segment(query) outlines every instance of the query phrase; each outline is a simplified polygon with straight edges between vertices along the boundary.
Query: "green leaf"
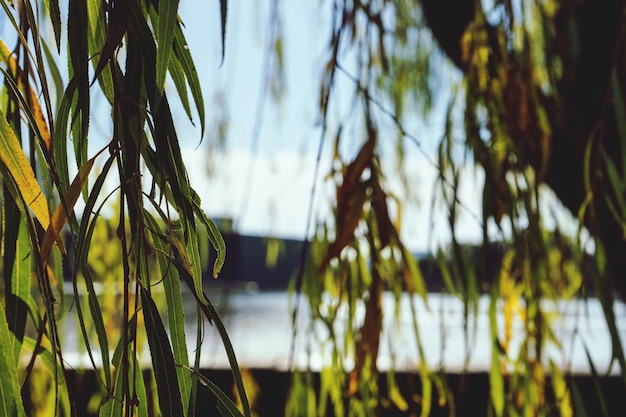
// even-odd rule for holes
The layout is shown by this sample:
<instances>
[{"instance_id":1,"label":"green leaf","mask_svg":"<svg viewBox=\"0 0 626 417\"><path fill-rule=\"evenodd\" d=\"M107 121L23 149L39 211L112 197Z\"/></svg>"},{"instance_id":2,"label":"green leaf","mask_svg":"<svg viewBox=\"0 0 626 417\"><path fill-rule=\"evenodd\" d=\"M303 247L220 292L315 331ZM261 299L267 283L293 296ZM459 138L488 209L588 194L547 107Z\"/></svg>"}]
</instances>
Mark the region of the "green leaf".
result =
<instances>
[{"instance_id":1,"label":"green leaf","mask_svg":"<svg viewBox=\"0 0 626 417\"><path fill-rule=\"evenodd\" d=\"M56 102L55 108L58 108L64 89L62 76L54 56L50 50L47 43L43 38L42 41L42 45L46 60L55 89Z\"/></svg>"},{"instance_id":2,"label":"green leaf","mask_svg":"<svg viewBox=\"0 0 626 417\"><path fill-rule=\"evenodd\" d=\"M504 379L501 368L500 359L500 353L498 339L497 310L496 312L499 290L497 279L492 286L490 297L489 318L490 329L492 341L491 353L492 357L491 365L489 373L490 395L491 400L495 413L496 417L501 417L504 413L505 400L504 396L505 392Z\"/></svg>"},{"instance_id":3,"label":"green leaf","mask_svg":"<svg viewBox=\"0 0 626 417\"><path fill-rule=\"evenodd\" d=\"M87 25L88 19L87 6L84 0L69 0L68 27L68 38L70 69L70 75L78 79L76 95L72 101L72 133L75 150L77 166L80 167L84 165L87 159L89 119L90 115L90 91L88 44Z\"/></svg>"},{"instance_id":4,"label":"green leaf","mask_svg":"<svg viewBox=\"0 0 626 417\"><path fill-rule=\"evenodd\" d=\"M87 32L88 36L89 54L92 56L101 53L106 42L106 32L107 32L104 8L104 2L101 0L87 0L87 9L89 22ZM106 65L102 70L98 78L99 84L103 92L111 105L114 101L114 88L111 73L110 65ZM91 59L94 70L98 67L98 59ZM115 68L119 68L119 64L114 59L113 63Z\"/></svg>"},{"instance_id":5,"label":"green leaf","mask_svg":"<svg viewBox=\"0 0 626 417\"><path fill-rule=\"evenodd\" d=\"M213 268L213 277L217 278L224 264L226 255L226 244L215 222L205 214L200 205L199 197L195 196L194 201L194 208L196 215L203 224L205 225L209 239L217 254Z\"/></svg>"},{"instance_id":6,"label":"green leaf","mask_svg":"<svg viewBox=\"0 0 626 417\"><path fill-rule=\"evenodd\" d=\"M174 359L171 349L168 337L158 312L157 308L151 296L147 290L143 288L141 290L141 297L146 327L146 331L152 359L152 362L156 380L161 414L165 417L170 416L177 417L183 415L183 408Z\"/></svg>"},{"instance_id":7,"label":"green leaf","mask_svg":"<svg viewBox=\"0 0 626 417\"><path fill-rule=\"evenodd\" d=\"M153 244L157 250L157 256L161 273L163 277L162 281L164 286L164 291L166 299L168 321L174 359L176 365L188 366L189 361L185 334L184 321L184 312L180 287L180 281L176 270L174 266L170 264L170 256L173 256L166 239L160 231L157 223L149 212L144 211L144 217L149 230L151 231ZM189 401L191 393L191 382L185 371L181 368L177 366L177 375L183 401ZM189 414L190 410L186 408L185 415Z\"/></svg>"},{"instance_id":8,"label":"green leaf","mask_svg":"<svg viewBox=\"0 0 626 417\"><path fill-rule=\"evenodd\" d=\"M176 28L174 42L174 55L181 65L185 75L194 100L195 105L200 119L201 131L201 139L204 135L205 127L205 114L204 101L201 86L196 68L190 51L188 47L180 24L178 24Z\"/></svg>"},{"instance_id":9,"label":"green leaf","mask_svg":"<svg viewBox=\"0 0 626 417\"><path fill-rule=\"evenodd\" d=\"M187 89L187 85L185 79L185 73L180 61L174 56L170 60L169 67L169 71L177 91L178 96L185 111L189 120L193 123L193 118L191 113L191 109L189 101Z\"/></svg>"},{"instance_id":10,"label":"green leaf","mask_svg":"<svg viewBox=\"0 0 626 417\"><path fill-rule=\"evenodd\" d=\"M212 324L213 323L218 331L227 355L235 383L235 387L241 401L245 417L251 417L251 412L240 370L232 344L224 326L216 310L210 302L204 304L201 300L207 298L203 293L202 297L196 293L193 278L184 266L177 260L173 258L172 262L176 267L196 298L202 311Z\"/></svg>"},{"instance_id":11,"label":"green leaf","mask_svg":"<svg viewBox=\"0 0 626 417\"><path fill-rule=\"evenodd\" d=\"M38 346L36 341L29 337L25 337L23 344L24 350L32 353L36 355L43 365L47 372L51 375L58 374L59 378L59 384L63 385L67 382L64 377L64 374L60 368L59 362L55 360L55 358L50 350L46 348L44 348L40 345Z\"/></svg>"},{"instance_id":12,"label":"green leaf","mask_svg":"<svg viewBox=\"0 0 626 417\"><path fill-rule=\"evenodd\" d=\"M132 397L130 400L138 399L138 404L129 404L126 401L126 407L137 407L137 417L147 417L148 413L148 401L143 374L135 352L135 336L137 333L137 314L135 313L129 320L127 328L127 338L120 337L112 358L112 364L116 369L121 370L124 365L122 363L124 350L128 359L128 372L126 375L122 372L117 372L113 396L106 401L101 408L100 412L100 416L106 415L112 417L117 417L122 415L124 402L120 400L124 397L123 382L125 377L127 381L131 378L135 378L131 386L133 391L128 393Z\"/></svg>"},{"instance_id":13,"label":"green leaf","mask_svg":"<svg viewBox=\"0 0 626 417\"><path fill-rule=\"evenodd\" d=\"M94 228L102 206L96 210L94 208L107 175L115 158L112 154L106 162L100 174L94 183L90 196L87 201L79 228L77 241L75 245L75 252L72 281L75 296L78 300L77 273L81 271L85 282L87 293L87 299L99 342L105 379L105 387L110 390L111 384L111 377L108 341L101 310L93 284L94 280L87 259L89 245L92 239ZM89 340L80 303L76 302L76 308L84 343L93 366L96 367ZM91 222L88 213L94 213Z\"/></svg>"},{"instance_id":14,"label":"green leaf","mask_svg":"<svg viewBox=\"0 0 626 417\"><path fill-rule=\"evenodd\" d=\"M70 110L72 105L73 97L79 82L79 77L74 76L69 82L61 99L59 107L57 111L56 123L54 127L53 144L55 151L55 161L56 169L60 185L60 190L63 194L68 188L70 183L69 176L67 141L68 127Z\"/></svg>"},{"instance_id":15,"label":"green leaf","mask_svg":"<svg viewBox=\"0 0 626 417\"><path fill-rule=\"evenodd\" d=\"M169 65L170 57L172 49L172 44L174 37L174 30L178 20L177 15L179 0L161 0L159 4L157 41L158 45L156 60L156 85L159 92L162 93L164 88L166 72Z\"/></svg>"},{"instance_id":16,"label":"green leaf","mask_svg":"<svg viewBox=\"0 0 626 417\"><path fill-rule=\"evenodd\" d=\"M23 407L19 385L16 364L17 358L14 357L12 343L6 343L6 341L10 341L13 337L9 330L4 309L2 304L0 304L0 340L4 341L0 345L0 414L3 416L25 416L25 412Z\"/></svg>"},{"instance_id":17,"label":"green leaf","mask_svg":"<svg viewBox=\"0 0 626 417\"><path fill-rule=\"evenodd\" d=\"M218 408L223 416L240 417L244 417L244 416L234 403L231 398L226 395L217 385L203 375L187 367L185 368L197 377L202 384L208 388L214 393L217 398L218 402Z\"/></svg>"},{"instance_id":18,"label":"green leaf","mask_svg":"<svg viewBox=\"0 0 626 417\"><path fill-rule=\"evenodd\" d=\"M109 396L102 406L100 408L99 413L99 417L118 417L123 415L122 401L120 400L123 396L123 378L125 377L122 372L117 372L113 394ZM121 369L121 363L119 362L115 364Z\"/></svg>"},{"instance_id":19,"label":"green leaf","mask_svg":"<svg viewBox=\"0 0 626 417\"><path fill-rule=\"evenodd\" d=\"M12 274L10 287L11 291L6 294L7 300L6 304L9 327L16 338L12 338L14 355L18 362L25 332L28 309L28 305L32 303L30 292L31 264L31 251L26 223L22 219L18 219L13 226L7 222L5 233L6 235L14 226L18 233L13 247L14 251L9 255L14 257L11 270ZM6 257L10 247L5 240L5 257ZM8 266L7 259L5 258L5 267Z\"/></svg>"},{"instance_id":20,"label":"green leaf","mask_svg":"<svg viewBox=\"0 0 626 417\"><path fill-rule=\"evenodd\" d=\"M50 216L46 199L35 177L35 175L29 163L13 130L8 123L3 113L0 110L0 159L2 170L12 176L22 199L33 211L35 215L43 227L47 228L50 222Z\"/></svg>"},{"instance_id":21,"label":"green leaf","mask_svg":"<svg viewBox=\"0 0 626 417\"><path fill-rule=\"evenodd\" d=\"M180 238L174 236L173 242L176 246L179 252L179 256L182 258L189 273L193 278L194 290L203 304L207 304L208 301L204 295L201 265L196 234L192 232L188 234L187 241L182 242ZM178 221L177 224L177 230L179 231L183 228Z\"/></svg>"},{"instance_id":22,"label":"green leaf","mask_svg":"<svg viewBox=\"0 0 626 417\"><path fill-rule=\"evenodd\" d=\"M404 245L399 245L402 253L402 258L405 270L405 281L411 294L416 293L421 296L425 303L428 304L428 295L424 279L419 266L416 261L413 255L408 251Z\"/></svg>"}]
</instances>

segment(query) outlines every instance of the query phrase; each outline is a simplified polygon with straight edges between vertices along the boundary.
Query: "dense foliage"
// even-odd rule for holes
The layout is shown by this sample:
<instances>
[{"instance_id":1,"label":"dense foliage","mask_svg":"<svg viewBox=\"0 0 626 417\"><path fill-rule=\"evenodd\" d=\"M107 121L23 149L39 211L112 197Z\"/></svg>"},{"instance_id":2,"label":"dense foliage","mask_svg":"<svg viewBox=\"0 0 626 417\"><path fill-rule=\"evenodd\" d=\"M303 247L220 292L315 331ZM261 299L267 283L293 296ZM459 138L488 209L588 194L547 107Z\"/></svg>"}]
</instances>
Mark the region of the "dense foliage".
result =
<instances>
[{"instance_id":1,"label":"dense foliage","mask_svg":"<svg viewBox=\"0 0 626 417\"><path fill-rule=\"evenodd\" d=\"M225 245L215 224L202 212L200 197L192 190L182 157L168 96L164 88L167 73L172 78L177 96L190 119L195 118L205 130L205 112L198 76L177 14L179 1L68 1L62 14L59 2L2 1L2 23L11 26L12 39L0 39L0 69L4 78L0 110L0 169L2 173L2 261L3 291L0 325L0 402L2 415L25 415L22 399L30 398L29 413L75 415L76 396L68 384L61 340L67 337L61 315L68 313L64 292L65 274L69 274L73 295L70 299L90 366L97 372L100 395L94 409L100 415L147 415L158 409L161 415L193 415L199 382L215 393L220 412L226 415L250 415L238 366L224 327L203 290L198 231L203 225L217 254L213 272L216 277L224 261ZM230 360L243 414L229 397L198 372L202 336L197 338L195 361L190 362L184 327L180 282L186 283L197 301L199 326L206 317L220 333ZM107 103L112 133L106 145L94 152L89 143L93 98L99 96ZM112 205L118 217L112 235L101 243L101 210ZM144 378L140 364L148 358L153 378ZM222 39L226 17L226 1L221 1ZM157 304L162 302L167 310L167 324L162 319ZM102 274L98 266L106 259L113 268ZM74 209L82 195L80 216ZM120 294L112 307L111 295ZM67 67L58 65L67 56ZM112 193L104 184L115 184ZM99 172L91 172L98 160Z\"/></svg>"}]
</instances>

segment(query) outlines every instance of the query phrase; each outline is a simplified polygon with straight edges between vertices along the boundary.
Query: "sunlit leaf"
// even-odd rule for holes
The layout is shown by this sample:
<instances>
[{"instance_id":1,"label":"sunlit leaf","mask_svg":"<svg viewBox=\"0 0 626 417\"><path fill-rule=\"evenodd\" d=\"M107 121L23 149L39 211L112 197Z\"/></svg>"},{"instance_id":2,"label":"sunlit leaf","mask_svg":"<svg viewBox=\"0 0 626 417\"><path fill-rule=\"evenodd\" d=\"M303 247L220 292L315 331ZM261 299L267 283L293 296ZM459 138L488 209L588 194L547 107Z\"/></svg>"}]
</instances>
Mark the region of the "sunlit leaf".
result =
<instances>
[{"instance_id":1,"label":"sunlit leaf","mask_svg":"<svg viewBox=\"0 0 626 417\"><path fill-rule=\"evenodd\" d=\"M45 228L49 227L50 217L47 202L36 179L33 171L25 155L15 134L0 110L0 159L4 171L12 176L24 202L30 207L41 224Z\"/></svg>"},{"instance_id":2,"label":"sunlit leaf","mask_svg":"<svg viewBox=\"0 0 626 417\"><path fill-rule=\"evenodd\" d=\"M505 399L505 391L503 370L501 365L499 344L498 339L497 310L497 305L499 298L498 286L497 283L491 287L490 302L488 314L489 318L490 332L492 341L491 352L491 365L489 371L489 387L490 397L496 417L500 417L504 415Z\"/></svg>"},{"instance_id":3,"label":"sunlit leaf","mask_svg":"<svg viewBox=\"0 0 626 417\"><path fill-rule=\"evenodd\" d=\"M0 60L6 64L8 71L12 76L8 77L7 81L17 79L17 87L24 97L20 97L22 108L27 109L27 117L34 122L44 147L49 153L52 149L52 145L50 132L36 93L33 89L24 85L21 70L18 66L14 56L9 50L5 43L0 38Z\"/></svg>"},{"instance_id":4,"label":"sunlit leaf","mask_svg":"<svg viewBox=\"0 0 626 417\"><path fill-rule=\"evenodd\" d=\"M6 239L4 243L4 267L9 269L5 273L11 274L10 281L10 292L5 293L7 321L10 329L14 336L11 340L13 344L13 352L17 366L20 356L27 320L27 314L29 307L32 303L30 282L32 267L30 256L31 252L28 233L25 221L21 219L10 223L5 220L4 238L15 239L12 245ZM17 233L13 236L14 228Z\"/></svg>"},{"instance_id":5,"label":"sunlit leaf","mask_svg":"<svg viewBox=\"0 0 626 417\"><path fill-rule=\"evenodd\" d=\"M552 384L556 398L556 403L559 409L561 417L573 417L574 415L572 407L572 402L569 387L560 368L550 359L549 365Z\"/></svg>"},{"instance_id":6,"label":"sunlit leaf","mask_svg":"<svg viewBox=\"0 0 626 417\"><path fill-rule=\"evenodd\" d=\"M48 257L49 252L55 242L61 245L64 245L60 239L62 229L66 223L69 215L72 211L88 179L89 174L96 158L94 157L82 166L65 195L64 200L66 206L59 204L52 215L50 227L46 231L41 245L40 254L41 258L45 261Z\"/></svg>"},{"instance_id":7,"label":"sunlit leaf","mask_svg":"<svg viewBox=\"0 0 626 417\"><path fill-rule=\"evenodd\" d=\"M418 264L414 257L404 245L399 245L402 253L403 276L407 291L410 294L418 294L427 304L428 293L422 273Z\"/></svg>"},{"instance_id":8,"label":"sunlit leaf","mask_svg":"<svg viewBox=\"0 0 626 417\"><path fill-rule=\"evenodd\" d=\"M13 343L6 343L13 337L8 328L4 307L0 303L0 340L4 341L0 345L0 413L4 416L25 416L25 413L22 401L18 379L16 363L12 347Z\"/></svg>"}]
</instances>

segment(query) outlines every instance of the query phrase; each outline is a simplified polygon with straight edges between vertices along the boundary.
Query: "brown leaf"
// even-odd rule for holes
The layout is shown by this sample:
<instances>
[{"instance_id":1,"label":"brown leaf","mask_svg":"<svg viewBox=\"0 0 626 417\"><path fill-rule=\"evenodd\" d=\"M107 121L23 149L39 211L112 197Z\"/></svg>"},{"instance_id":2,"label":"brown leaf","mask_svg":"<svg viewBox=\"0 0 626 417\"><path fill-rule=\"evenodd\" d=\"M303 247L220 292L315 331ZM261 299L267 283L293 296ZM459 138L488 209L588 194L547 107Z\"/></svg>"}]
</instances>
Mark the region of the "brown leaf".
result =
<instances>
[{"instance_id":1,"label":"brown leaf","mask_svg":"<svg viewBox=\"0 0 626 417\"><path fill-rule=\"evenodd\" d=\"M372 378L377 378L377 360L380 342L380 337L382 329L382 278L374 267L372 277L372 282L369 289L369 297L366 306L365 316L363 325L360 331L360 337L357 343L355 357L355 366L350 375L349 390L349 395L353 396L357 393L359 381L366 363L367 358L370 357L370 374Z\"/></svg>"},{"instance_id":2,"label":"brown leaf","mask_svg":"<svg viewBox=\"0 0 626 417\"><path fill-rule=\"evenodd\" d=\"M338 187L337 194L337 208L336 213L337 231L335 241L330 245L324 258L319 267L318 272L324 271L331 259L338 256L347 245L354 240L354 232L362 216L363 206L367 197L368 183L361 178L365 168L371 166L373 156L374 144L374 140L370 139L363 146L355 159L345 168L342 184Z\"/></svg>"},{"instance_id":3,"label":"brown leaf","mask_svg":"<svg viewBox=\"0 0 626 417\"><path fill-rule=\"evenodd\" d=\"M373 195L372 200L372 206L376 219L380 243L381 243L381 248L388 246L390 242L393 225L390 219L387 204L387 196L380 184L375 178L372 182Z\"/></svg>"},{"instance_id":4,"label":"brown leaf","mask_svg":"<svg viewBox=\"0 0 626 417\"><path fill-rule=\"evenodd\" d=\"M40 253L41 259L45 262L54 243L56 242L61 252L65 251L62 240L59 234L67 221L68 215L72 210L85 185L89 175L90 171L93 166L95 157L86 162L80 169L77 175L66 192L64 198L65 204L59 204L52 216L50 224L45 233L41 246Z\"/></svg>"}]
</instances>

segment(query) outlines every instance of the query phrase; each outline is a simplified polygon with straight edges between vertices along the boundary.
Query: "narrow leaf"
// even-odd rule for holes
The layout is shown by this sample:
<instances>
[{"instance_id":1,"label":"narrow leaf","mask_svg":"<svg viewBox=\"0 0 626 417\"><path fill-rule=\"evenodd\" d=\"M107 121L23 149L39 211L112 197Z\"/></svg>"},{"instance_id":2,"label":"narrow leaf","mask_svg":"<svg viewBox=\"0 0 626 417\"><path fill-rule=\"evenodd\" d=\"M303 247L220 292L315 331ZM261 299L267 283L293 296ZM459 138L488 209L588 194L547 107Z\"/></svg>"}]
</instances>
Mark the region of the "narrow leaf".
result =
<instances>
[{"instance_id":1,"label":"narrow leaf","mask_svg":"<svg viewBox=\"0 0 626 417\"><path fill-rule=\"evenodd\" d=\"M194 198L194 208L196 215L206 228L209 240L216 251L217 255L213 267L213 277L217 278L224 264L226 255L226 245L219 229L213 220L207 216L201 207L199 197Z\"/></svg>"},{"instance_id":2,"label":"narrow leaf","mask_svg":"<svg viewBox=\"0 0 626 417\"><path fill-rule=\"evenodd\" d=\"M152 234L152 240L154 245L157 250L157 256L163 280L164 290L166 300L169 331L171 337L174 360L177 365L188 366L189 361L185 334L184 321L184 311L180 286L180 281L175 267L171 265L169 256L173 256L166 239L160 231L157 223L149 212L144 211L144 216L148 227ZM182 368L177 367L177 375L181 392L181 396L185 404L189 402L191 391L191 380ZM187 409L185 415L191 411Z\"/></svg>"},{"instance_id":3,"label":"narrow leaf","mask_svg":"<svg viewBox=\"0 0 626 417\"><path fill-rule=\"evenodd\" d=\"M49 8L49 13L51 18L57 49L60 53L61 31L61 16L59 4L59 0L51 0L48 2Z\"/></svg>"},{"instance_id":4,"label":"narrow leaf","mask_svg":"<svg viewBox=\"0 0 626 417\"><path fill-rule=\"evenodd\" d=\"M104 2L100 0L89 0L87 3L87 9L89 22L88 27L88 43L90 56L93 56L101 52L105 45L107 32L104 7ZM104 66L98 80L101 88L104 94L107 98L110 104L113 104L114 98L114 89L110 66ZM97 58L91 60L94 70L98 65ZM117 68L120 65L115 61L113 61L113 67Z\"/></svg>"},{"instance_id":5,"label":"narrow leaf","mask_svg":"<svg viewBox=\"0 0 626 417\"><path fill-rule=\"evenodd\" d=\"M52 216L50 227L46 230L41 247L40 252L41 259L45 262L52 247L55 242L62 245L62 240L60 240L60 234L63 227L67 221L68 217L79 197L83 188L87 181L90 172L95 160L95 157L87 161L80 169L77 175L69 188L65 194L65 203L68 205L59 204Z\"/></svg>"},{"instance_id":6,"label":"narrow leaf","mask_svg":"<svg viewBox=\"0 0 626 417\"><path fill-rule=\"evenodd\" d=\"M45 228L49 227L50 217L47 202L35 177L35 175L27 159L15 134L5 118L4 114L0 111L0 160L3 166L13 178L20 193L23 200L30 207L41 224Z\"/></svg>"},{"instance_id":7,"label":"narrow leaf","mask_svg":"<svg viewBox=\"0 0 626 417\"><path fill-rule=\"evenodd\" d=\"M24 110L34 129L36 128L43 146L47 152L51 151L52 145L50 132L42 109L39 103L36 92L33 88L27 88L22 81L21 71L14 56L10 51L4 42L0 38L0 62L4 62L10 72L5 74L7 81L12 82L16 79L18 80L16 84L17 88L22 94L22 96L16 94L20 100L21 105Z\"/></svg>"},{"instance_id":8,"label":"narrow leaf","mask_svg":"<svg viewBox=\"0 0 626 417\"><path fill-rule=\"evenodd\" d=\"M225 55L225 49L226 27L227 19L228 1L226 0L220 0L221 18L221 31L222 49L222 53L220 66L223 64Z\"/></svg>"},{"instance_id":9,"label":"narrow leaf","mask_svg":"<svg viewBox=\"0 0 626 417\"><path fill-rule=\"evenodd\" d=\"M115 160L115 156L110 156L103 166L102 171L95 181L89 198L85 206L78 233L78 237L75 247L75 252L72 281L74 288L75 297L78 297L77 277L78 271L82 272L85 282L89 307L94 323L100 348L105 379L105 386L108 390L111 386L111 376L109 358L108 340L100 307L93 283L93 278L87 260L89 248L96 222L102 207L95 209L95 204L110 169ZM80 304L76 302L76 308L83 339L90 359L94 368L96 367L89 341ZM93 219L90 223L89 213L93 213Z\"/></svg>"},{"instance_id":10,"label":"narrow leaf","mask_svg":"<svg viewBox=\"0 0 626 417\"><path fill-rule=\"evenodd\" d=\"M181 395L177 377L175 364L168 337L160 317L156 306L148 291L142 288L141 291L141 297L146 326L146 329L157 386L161 415L165 417L169 416L173 416L177 417L183 415L183 406L181 400Z\"/></svg>"},{"instance_id":11,"label":"narrow leaf","mask_svg":"<svg viewBox=\"0 0 626 417\"><path fill-rule=\"evenodd\" d=\"M24 221L21 218L17 223L18 233L16 243L15 241L14 261L12 269L11 286L10 294L7 294L7 301L6 305L9 323L9 327L15 336L13 340L14 350L17 365L18 363L25 331L27 317L28 307L32 301L30 293L31 263L30 255L31 251L27 229ZM7 245L4 250L7 251Z\"/></svg>"},{"instance_id":12,"label":"narrow leaf","mask_svg":"<svg viewBox=\"0 0 626 417\"><path fill-rule=\"evenodd\" d=\"M57 108L60 104L60 100L64 90L63 83L64 85L63 79L55 58L50 49L47 43L42 38L42 45L46 60L55 89L56 103Z\"/></svg>"},{"instance_id":13,"label":"narrow leaf","mask_svg":"<svg viewBox=\"0 0 626 417\"><path fill-rule=\"evenodd\" d=\"M218 399L218 408L221 403L223 407L220 408L221 414L224 416L240 417L244 417L244 416L234 403L231 398L226 395L217 385L203 375L187 367L186 369L197 377L201 383L212 391L217 398Z\"/></svg>"},{"instance_id":14,"label":"narrow leaf","mask_svg":"<svg viewBox=\"0 0 626 417\"><path fill-rule=\"evenodd\" d=\"M223 324L213 305L209 302L205 304L201 302L200 296L195 292L195 288L193 278L185 268L175 258L172 262L177 268L187 285L192 291L202 311L212 324L213 323L218 331L227 355L232 373L235 383L235 387L240 398L245 417L251 417L251 412L244 385L241 373L232 344ZM201 298L206 299L205 294Z\"/></svg>"},{"instance_id":15,"label":"narrow leaf","mask_svg":"<svg viewBox=\"0 0 626 417\"><path fill-rule=\"evenodd\" d=\"M502 371L500 360L500 351L498 348L498 338L497 311L496 312L499 290L497 282L493 286L490 296L489 319L490 329L492 341L491 354L492 358L489 374L490 396L496 417L503 416L505 404L505 394L504 377Z\"/></svg>"},{"instance_id":16,"label":"narrow leaf","mask_svg":"<svg viewBox=\"0 0 626 417\"><path fill-rule=\"evenodd\" d=\"M200 120L201 130L201 137L203 137L205 128L205 117L204 100L198 74L190 51L187 46L185 38L179 23L176 28L173 49L174 55L179 62L187 79L187 82L191 91Z\"/></svg>"},{"instance_id":17,"label":"narrow leaf","mask_svg":"<svg viewBox=\"0 0 626 417\"><path fill-rule=\"evenodd\" d=\"M188 96L187 87L184 70L182 66L180 61L174 56L170 58L169 67L169 71L177 91L178 96L185 111L189 120L193 123L193 118L191 113L191 109Z\"/></svg>"},{"instance_id":18,"label":"narrow leaf","mask_svg":"<svg viewBox=\"0 0 626 417\"><path fill-rule=\"evenodd\" d=\"M156 63L156 83L158 91L162 93L164 88L166 72L169 65L170 58L174 36L174 32L178 19L177 15L179 0L161 0L159 4L157 44L158 44Z\"/></svg>"},{"instance_id":19,"label":"narrow leaf","mask_svg":"<svg viewBox=\"0 0 626 417\"><path fill-rule=\"evenodd\" d=\"M195 292L203 304L207 304L208 301L204 295L203 288L201 265L197 244L197 238L194 233L191 232L187 243L183 243L180 238L173 236L173 242L178 250L179 254L183 261L188 273L193 277L194 287Z\"/></svg>"},{"instance_id":20,"label":"narrow leaf","mask_svg":"<svg viewBox=\"0 0 626 417\"><path fill-rule=\"evenodd\" d=\"M68 38L70 69L70 75L78 79L77 93L73 100L72 113L72 133L76 157L78 166L82 166L86 160L88 144L87 140L90 114L89 67L87 25L85 24L88 20L87 6L84 0L69 0L68 28Z\"/></svg>"},{"instance_id":21,"label":"narrow leaf","mask_svg":"<svg viewBox=\"0 0 626 417\"><path fill-rule=\"evenodd\" d=\"M0 414L4 416L24 416L25 413L22 402L18 380L17 369L15 365L16 359L13 354L12 343L6 343L6 341L10 341L13 336L9 331L3 306L0 302L0 340L4 341L0 345Z\"/></svg>"}]
</instances>

